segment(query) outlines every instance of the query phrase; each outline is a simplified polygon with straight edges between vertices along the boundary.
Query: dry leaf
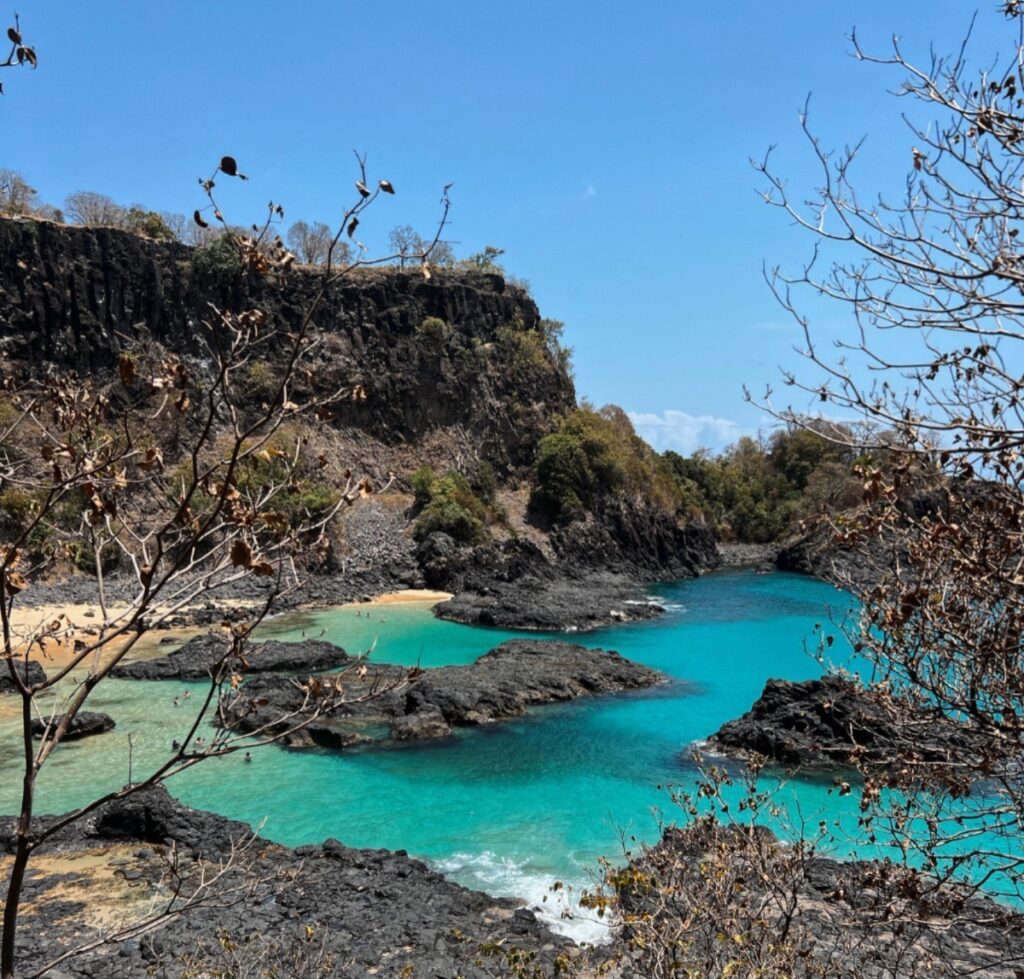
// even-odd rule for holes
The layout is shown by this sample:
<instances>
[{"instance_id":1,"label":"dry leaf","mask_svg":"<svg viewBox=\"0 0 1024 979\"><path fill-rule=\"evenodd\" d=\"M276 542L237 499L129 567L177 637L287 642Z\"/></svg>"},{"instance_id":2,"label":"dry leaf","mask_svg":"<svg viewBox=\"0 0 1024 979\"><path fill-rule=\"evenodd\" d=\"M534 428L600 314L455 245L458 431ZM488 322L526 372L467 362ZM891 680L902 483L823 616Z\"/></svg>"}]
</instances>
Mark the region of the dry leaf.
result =
<instances>
[{"instance_id":1,"label":"dry leaf","mask_svg":"<svg viewBox=\"0 0 1024 979\"><path fill-rule=\"evenodd\" d=\"M28 587L28 583L22 575L14 571L8 571L6 578L6 587L7 591L13 594L19 593Z\"/></svg>"},{"instance_id":2,"label":"dry leaf","mask_svg":"<svg viewBox=\"0 0 1024 979\"><path fill-rule=\"evenodd\" d=\"M252 552L250 546L243 539L236 539L232 544L230 550L230 558L233 565L237 567L244 567L248 568L252 566Z\"/></svg>"},{"instance_id":3,"label":"dry leaf","mask_svg":"<svg viewBox=\"0 0 1024 979\"><path fill-rule=\"evenodd\" d=\"M126 386L131 386L134 382L136 377L135 364L133 359L128 353L122 353L119 358L118 365L119 375L122 383Z\"/></svg>"}]
</instances>

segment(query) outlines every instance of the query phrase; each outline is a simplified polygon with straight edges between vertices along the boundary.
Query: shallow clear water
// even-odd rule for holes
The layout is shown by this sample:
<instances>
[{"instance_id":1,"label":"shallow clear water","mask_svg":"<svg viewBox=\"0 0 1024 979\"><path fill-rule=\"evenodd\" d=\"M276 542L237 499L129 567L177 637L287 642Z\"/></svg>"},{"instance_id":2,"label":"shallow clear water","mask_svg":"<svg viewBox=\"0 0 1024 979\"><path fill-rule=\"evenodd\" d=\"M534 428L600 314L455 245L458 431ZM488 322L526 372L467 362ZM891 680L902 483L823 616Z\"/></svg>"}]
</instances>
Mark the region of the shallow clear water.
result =
<instances>
[{"instance_id":1,"label":"shallow clear water","mask_svg":"<svg viewBox=\"0 0 1024 979\"><path fill-rule=\"evenodd\" d=\"M674 818L665 785L691 781L695 772L683 751L750 707L769 676L803 680L820 674L821 668L807 652L814 625L843 614L851 599L831 586L800 576L735 570L651 589L671 610L664 618L571 638L590 646L608 648L670 674L673 684L655 691L539 708L523 719L461 732L444 742L347 753L261 748L248 765L239 756L205 763L168 784L184 802L260 825L265 836L291 845L334 837L350 845L404 849L430 861L457 880L496 893L540 901L552 879L584 884L599 857L621 855L620 833L650 841L658 837L657 809ZM135 773L161 758L171 740L181 733L192 700L182 700L184 690L202 691L202 684L107 681L90 704L113 715L119 726L107 736L61 746L41 779L37 811L63 811L128 778L128 733L133 732ZM285 640L322 634L350 650L367 648L376 640L375 660L427 666L469 662L513 634L437 621L425 606L364 607L282 617L264 630ZM854 798L838 799L827 782L805 781L784 789L806 821L854 810ZM15 811L19 777L13 715L0 714L0 812ZM850 652L838 635L832 659L844 663Z\"/></svg>"}]
</instances>

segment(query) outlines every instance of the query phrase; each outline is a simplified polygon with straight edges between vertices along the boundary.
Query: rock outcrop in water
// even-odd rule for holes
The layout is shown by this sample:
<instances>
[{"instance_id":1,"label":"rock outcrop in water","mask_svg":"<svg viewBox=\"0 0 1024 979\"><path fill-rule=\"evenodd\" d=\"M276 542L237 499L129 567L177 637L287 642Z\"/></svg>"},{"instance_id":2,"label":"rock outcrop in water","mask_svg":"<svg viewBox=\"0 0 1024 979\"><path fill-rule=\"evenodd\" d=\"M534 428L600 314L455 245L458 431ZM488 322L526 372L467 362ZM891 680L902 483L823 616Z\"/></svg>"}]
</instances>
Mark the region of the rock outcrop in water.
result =
<instances>
[{"instance_id":1,"label":"rock outcrop in water","mask_svg":"<svg viewBox=\"0 0 1024 979\"><path fill-rule=\"evenodd\" d=\"M27 668L24 662L14 662L14 668L29 685L40 683L46 679L46 671L37 661L28 661ZM0 666L0 695L7 694L14 694L18 692L18 688L14 680L10 675L8 664L4 661Z\"/></svg>"},{"instance_id":2,"label":"rock outcrop in water","mask_svg":"<svg viewBox=\"0 0 1024 979\"><path fill-rule=\"evenodd\" d=\"M389 665L370 665L364 677L351 673L343 677L346 698L355 701L374 692L372 699L341 705L331 716L317 719L292 738L292 743L339 748L366 741L417 740L447 736L454 727L473 726L523 715L528 707L653 686L664 681L663 674L620 657L617 653L560 642L511 639L467 666L449 666L411 672ZM240 700L231 710L240 730L253 730L301 708L305 692L287 677L262 676L247 681Z\"/></svg>"},{"instance_id":3,"label":"rock outcrop in water","mask_svg":"<svg viewBox=\"0 0 1024 979\"><path fill-rule=\"evenodd\" d=\"M247 675L275 672L317 672L341 668L351 663L352 659L345 650L326 641L309 639L299 642L270 641L251 643L246 648ZM126 679L158 680L173 679L204 679L210 676L210 670L223 657L226 647L226 638L214 634L192 638L167 656L120 664L111 671L111 676Z\"/></svg>"},{"instance_id":4,"label":"rock outcrop in water","mask_svg":"<svg viewBox=\"0 0 1024 979\"><path fill-rule=\"evenodd\" d=\"M102 712L80 711L71 721L61 741L70 741L105 733L113 729L116 725L114 719ZM47 728L51 723L55 725L60 723L64 715L56 715L55 717L35 718L32 723L32 732L34 737L41 738Z\"/></svg>"},{"instance_id":5,"label":"rock outcrop in water","mask_svg":"<svg viewBox=\"0 0 1024 979\"><path fill-rule=\"evenodd\" d=\"M492 897L455 885L402 851L351 849L335 841L290 849L257 838L238 856L220 884L221 900L172 920L155 932L72 958L47 974L53 979L179 979L184 973L184 956L209 954L215 967L221 936L259 948L284 947L281 968L287 970L287 953L303 947L327 951L336 963L330 975L349 977L459 976L482 979L493 974L480 965L483 946L512 942L551 967L554 957L570 948L513 901ZM212 874L219 862L232 859L232 847L253 836L247 825L183 806L158 787L104 806L48 843L33 858L40 863L59 854L70 871L37 876L30 871L24 902L35 923L19 932L18 963L27 973L81 940L95 938L104 923L150 912L171 846L175 845L187 895L202 869ZM105 853L117 863L114 880L90 879L88 870L76 871L69 857L84 851ZM11 851L14 820L0 818L0 852ZM71 898L61 888L72 883Z\"/></svg>"},{"instance_id":6,"label":"rock outcrop in water","mask_svg":"<svg viewBox=\"0 0 1024 979\"><path fill-rule=\"evenodd\" d=\"M709 740L709 747L725 754L740 757L758 754L779 765L814 768L849 765L857 761L880 767L910 758L930 763L953 761L974 750L968 730L935 711L926 711L898 704L874 691L868 691L843 678L828 676L798 683L771 678L749 712L723 725ZM914 718L912 724L894 722L896 716Z\"/></svg>"}]
</instances>

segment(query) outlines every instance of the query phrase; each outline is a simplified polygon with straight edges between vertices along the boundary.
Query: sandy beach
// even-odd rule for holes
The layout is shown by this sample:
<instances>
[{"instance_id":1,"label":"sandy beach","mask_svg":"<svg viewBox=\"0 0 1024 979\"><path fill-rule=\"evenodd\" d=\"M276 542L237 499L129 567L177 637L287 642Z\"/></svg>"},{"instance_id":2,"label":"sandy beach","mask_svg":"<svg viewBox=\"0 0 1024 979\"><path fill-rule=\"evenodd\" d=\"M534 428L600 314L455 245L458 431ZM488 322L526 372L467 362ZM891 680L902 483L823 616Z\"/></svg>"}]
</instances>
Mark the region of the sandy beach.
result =
<instances>
[{"instance_id":1,"label":"sandy beach","mask_svg":"<svg viewBox=\"0 0 1024 979\"><path fill-rule=\"evenodd\" d=\"M19 607L15 606L11 614L12 631L17 638L24 639L51 623L59 623L46 638L35 644L29 658L39 661L45 668L55 668L66 664L73 652L76 640L88 642L95 637L101 620L98 607L94 605L70 603ZM452 597L451 593L422 589L410 589L380 594L367 601L347 603L344 607L389 606L411 604L432 605ZM193 636L210 631L210 625L167 629L153 629L137 641L130 654L132 659L154 655L161 640L172 638L185 640ZM114 605L107 609L112 618L125 611L128 606ZM314 608L287 609L282 614L300 613ZM236 600L223 602L225 608L243 604ZM120 646L120 641L111 651Z\"/></svg>"}]
</instances>

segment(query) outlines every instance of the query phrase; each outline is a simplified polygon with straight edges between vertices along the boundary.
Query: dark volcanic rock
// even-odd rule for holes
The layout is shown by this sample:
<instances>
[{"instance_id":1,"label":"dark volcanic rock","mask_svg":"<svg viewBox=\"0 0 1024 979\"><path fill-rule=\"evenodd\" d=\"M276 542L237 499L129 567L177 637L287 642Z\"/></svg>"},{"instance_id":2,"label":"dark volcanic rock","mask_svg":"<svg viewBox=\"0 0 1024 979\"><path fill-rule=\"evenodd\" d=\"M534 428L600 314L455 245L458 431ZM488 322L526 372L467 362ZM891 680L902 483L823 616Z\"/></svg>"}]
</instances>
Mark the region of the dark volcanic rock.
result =
<instances>
[{"instance_id":1,"label":"dark volcanic rock","mask_svg":"<svg viewBox=\"0 0 1024 979\"><path fill-rule=\"evenodd\" d=\"M374 690L376 695L366 702L342 704L328 718L319 718L302 730L292 743L337 747L368 741L411 740L445 736L453 727L468 726L519 716L531 706L652 686L664 680L660 673L620 657L617 653L553 641L514 640L503 643L468 666L449 666L422 671L407 679L404 669L388 665L370 666L364 677L343 677L347 698L353 700ZM304 692L286 678L266 676L247 681L241 701L233 711L242 730L253 730L301 707Z\"/></svg>"},{"instance_id":2,"label":"dark volcanic rock","mask_svg":"<svg viewBox=\"0 0 1024 979\"><path fill-rule=\"evenodd\" d=\"M953 760L972 750L969 732L937 712L913 711L914 724L894 724L892 704L873 691L865 691L846 679L830 676L798 683L770 678L760 697L748 713L723 725L709 740L709 746L726 754L741 756L756 753L782 765L815 767L850 764L855 758L882 767L902 757L937 763ZM898 714L906 715L910 709L900 704Z\"/></svg>"},{"instance_id":3,"label":"dark volcanic rock","mask_svg":"<svg viewBox=\"0 0 1024 979\"><path fill-rule=\"evenodd\" d=\"M116 726L114 720L107 714L99 712L80 711L72 720L62 740L67 741L105 733L111 730ZM34 737L41 738L51 720L58 724L64 715L56 715L56 718L35 718L32 723L32 732Z\"/></svg>"},{"instance_id":4,"label":"dark volcanic rock","mask_svg":"<svg viewBox=\"0 0 1024 979\"><path fill-rule=\"evenodd\" d=\"M150 935L73 958L60 967L62 975L100 979L178 979L185 970L180 956L219 947L218 933L240 942L250 940L293 947L302 941L308 925L336 962L331 975L347 977L456 976L479 979L493 974L476 964L483 943L511 941L548 963L569 945L510 900L493 898L452 883L403 851L351 849L333 840L292 850L259 839L227 873L223 882L226 893L251 888L244 899L196 909ZM189 856L212 862L228 859L233 843L252 835L248 826L178 804L159 788L107 805L47 843L43 851L84 849L116 843L144 844L157 850L176 843L186 889L204 864L190 862ZM60 900L44 901L47 880L29 880L26 897L37 909L20 928L18 960L25 972L82 937L92 937L80 914L63 914ZM139 870L123 869L124 877L145 883L147 863L137 850ZM14 820L0 820L0 845L10 850Z\"/></svg>"},{"instance_id":5,"label":"dark volcanic rock","mask_svg":"<svg viewBox=\"0 0 1024 979\"><path fill-rule=\"evenodd\" d=\"M555 530L552 536L552 544L560 560L573 567L599 569L629 575L639 580L671 580L693 577L702 571L720 566L715 536L706 526L696 523L680 525L674 515L627 498L613 496L597 501L593 513L585 520L578 520Z\"/></svg>"},{"instance_id":6,"label":"dark volcanic rock","mask_svg":"<svg viewBox=\"0 0 1024 979\"><path fill-rule=\"evenodd\" d=\"M31 685L43 682L46 678L46 672L40 664L34 660L27 663L27 671L24 662L17 662L13 664L14 669L18 671L19 675ZM0 695L18 693L18 688L10 673L8 663L0 663Z\"/></svg>"},{"instance_id":7,"label":"dark volcanic rock","mask_svg":"<svg viewBox=\"0 0 1024 979\"><path fill-rule=\"evenodd\" d=\"M664 611L657 603L647 600L642 582L691 577L720 563L712 535L700 526L681 528L664 514L641 517L637 506L621 507L606 506L602 518L612 521L607 526L594 517L556 530L551 538L558 560L550 561L536 545L522 538L478 547L460 546L446 534L434 533L418 546L417 557L429 586L456 592L454 598L434 607L436 616L458 622L504 628L549 631L586 631L619 622L650 618Z\"/></svg>"},{"instance_id":8,"label":"dark volcanic rock","mask_svg":"<svg viewBox=\"0 0 1024 979\"><path fill-rule=\"evenodd\" d=\"M597 571L562 577L524 577L512 582L493 582L481 591L472 590L458 593L451 599L434 606L437 617L461 623L519 630L558 631L587 631L620 622L648 619L663 613L663 607L647 598L635 579L614 573Z\"/></svg>"},{"instance_id":9,"label":"dark volcanic rock","mask_svg":"<svg viewBox=\"0 0 1024 979\"><path fill-rule=\"evenodd\" d=\"M708 861L729 860L742 883L737 901L751 909L751 916L774 937L784 925L788 939L803 950L787 973L795 979L910 979L924 975L942 977L984 976L988 979L1020 979L1019 965L1024 959L1024 915L955 884L942 883L896 863L841 861L814 855L793 862L767 828L759 827L756 846L751 846L748 828L707 823L688 829L668 828L658 844L644 850L630 865L643 876L644 886L625 888L621 893L625 912L646 930L664 919L662 934L675 934L689 902L707 893ZM725 962L732 950L723 949L717 922L709 922L702 935L698 926L693 930L710 957L722 954ZM627 924L619 938L629 962L631 926ZM775 870L779 891L772 897L763 885ZM631 964L643 975L644 951L639 951ZM783 891L792 897L792 904L775 899ZM701 921L701 908L692 908L697 922ZM789 916L783 924L781 910L785 906Z\"/></svg>"},{"instance_id":10,"label":"dark volcanic rock","mask_svg":"<svg viewBox=\"0 0 1024 979\"><path fill-rule=\"evenodd\" d=\"M326 641L313 639L294 642L269 641L249 644L246 653L249 674L292 671L315 672L339 668L350 663L351 659L343 649ZM212 666L224 655L226 644L225 637L211 634L191 639L178 649L164 657L122 664L111 671L111 676L128 679L199 679L208 677Z\"/></svg>"},{"instance_id":11,"label":"dark volcanic rock","mask_svg":"<svg viewBox=\"0 0 1024 979\"><path fill-rule=\"evenodd\" d=\"M814 576L837 586L855 591L865 591L878 582L883 568L890 566L894 559L893 549L880 540L856 546L848 546L837 541L834 531L829 526L821 525L779 547L774 560L775 566L780 570Z\"/></svg>"},{"instance_id":12,"label":"dark volcanic rock","mask_svg":"<svg viewBox=\"0 0 1024 979\"><path fill-rule=\"evenodd\" d=\"M552 419L572 409L575 399L571 378L551 354L510 364L507 337L510 327L530 337L543 352L539 311L529 295L494 273L438 269L428 281L414 269L376 269L348 276L331 288L317 308L311 327L321 335L320 358L310 375L308 397L359 381L368 392L365 401L348 400L335 406L334 423L339 429L361 432L386 445L404 445L445 430L457 430L460 447L467 440L500 471L531 464L537 441L551 429ZM0 219L0 354L37 366L46 362L93 374L114 367L125 336L149 338L191 357L200 351L210 304L237 312L256 305L268 314L269 326L285 331L296 328L318 290L322 278L312 269L294 269L285 283L210 267L199 250L174 242L160 242L115 229L75 227L28 219ZM442 336L425 337L420 326L430 316L447 324Z\"/></svg>"}]
</instances>

